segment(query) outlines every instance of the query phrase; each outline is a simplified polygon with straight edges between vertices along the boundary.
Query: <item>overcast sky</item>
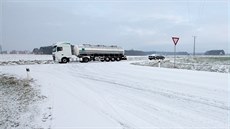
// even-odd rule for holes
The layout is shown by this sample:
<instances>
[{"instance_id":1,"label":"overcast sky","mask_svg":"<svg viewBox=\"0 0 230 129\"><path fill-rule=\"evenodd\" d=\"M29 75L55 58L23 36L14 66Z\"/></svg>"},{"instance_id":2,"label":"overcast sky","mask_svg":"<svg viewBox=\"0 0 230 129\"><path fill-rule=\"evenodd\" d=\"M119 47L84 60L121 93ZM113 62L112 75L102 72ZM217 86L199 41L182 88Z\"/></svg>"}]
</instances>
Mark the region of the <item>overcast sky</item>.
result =
<instances>
[{"instance_id":1,"label":"overcast sky","mask_svg":"<svg viewBox=\"0 0 230 129\"><path fill-rule=\"evenodd\" d=\"M196 52L203 52L212 49L223 49L229 52L230 47L229 43L228 30L230 29L228 20L229 4L228 0L86 0L1 0L1 14L0 18L1 30L1 43L3 50L31 50L36 47L52 45L56 42L63 41L67 41L73 44L79 44L88 43L93 44L116 45L120 46L126 49L133 49L149 51L153 50L160 51L173 51L173 43L171 37L176 36L180 37L177 47L177 51L182 51L193 52L193 36L197 36L196 41Z\"/></svg>"}]
</instances>

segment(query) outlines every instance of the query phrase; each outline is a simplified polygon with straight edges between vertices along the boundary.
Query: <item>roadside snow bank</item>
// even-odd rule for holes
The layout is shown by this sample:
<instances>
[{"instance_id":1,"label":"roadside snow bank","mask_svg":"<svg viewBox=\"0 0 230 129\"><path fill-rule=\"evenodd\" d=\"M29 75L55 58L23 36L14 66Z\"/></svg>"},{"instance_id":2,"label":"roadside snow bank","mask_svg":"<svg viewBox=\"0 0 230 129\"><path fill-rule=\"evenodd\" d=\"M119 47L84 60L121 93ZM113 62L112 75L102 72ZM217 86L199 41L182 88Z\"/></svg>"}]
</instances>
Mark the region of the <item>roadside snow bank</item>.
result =
<instances>
[{"instance_id":1,"label":"roadside snow bank","mask_svg":"<svg viewBox=\"0 0 230 129\"><path fill-rule=\"evenodd\" d=\"M14 61L25 60L29 61L28 60L32 61L35 60L52 60L52 55L42 55L26 54L0 54L0 61Z\"/></svg>"},{"instance_id":2,"label":"roadside snow bank","mask_svg":"<svg viewBox=\"0 0 230 129\"><path fill-rule=\"evenodd\" d=\"M15 65L26 65L43 64L52 64L56 63L52 60L51 56L52 57L51 55L1 55L0 58L0 66ZM146 60L149 58L146 56L128 56L127 59L128 61L141 60ZM74 59L75 58L77 57L73 57L73 58L74 62L75 61L78 59Z\"/></svg>"},{"instance_id":3,"label":"roadside snow bank","mask_svg":"<svg viewBox=\"0 0 230 129\"><path fill-rule=\"evenodd\" d=\"M41 55L25 54L0 54L0 66L13 65L25 65L42 64L50 64L54 63L52 57L52 55Z\"/></svg>"},{"instance_id":4,"label":"roadside snow bank","mask_svg":"<svg viewBox=\"0 0 230 129\"><path fill-rule=\"evenodd\" d=\"M148 56L127 56L127 60L130 61L143 60L148 60Z\"/></svg>"},{"instance_id":5,"label":"roadside snow bank","mask_svg":"<svg viewBox=\"0 0 230 129\"><path fill-rule=\"evenodd\" d=\"M21 65L0 67L2 73L7 73L16 75L20 77L25 77L25 67L31 68L30 75L35 79L37 84L41 85L42 94L46 95L52 108L44 116L44 121L52 118L52 128L105 129L193 129L227 129L229 126L229 98L229 74L202 72L174 69L168 69L130 65L131 61L122 61L120 62L84 63L51 64L43 65L37 65L23 66Z\"/></svg>"},{"instance_id":6,"label":"roadside snow bank","mask_svg":"<svg viewBox=\"0 0 230 129\"><path fill-rule=\"evenodd\" d=\"M224 73L229 73L230 71L230 58L228 57L198 57L194 58L188 57L184 57L182 58L176 58L175 68L179 69L183 69L201 71L217 72ZM143 61L130 63L134 65L148 66L155 67L159 67L159 62L155 60L147 60ZM160 62L160 67L167 68L174 68L174 62L173 58L169 58L165 60Z\"/></svg>"},{"instance_id":7,"label":"roadside snow bank","mask_svg":"<svg viewBox=\"0 0 230 129\"><path fill-rule=\"evenodd\" d=\"M19 79L13 76L8 75L4 74L0 74L0 105L0 128L41 128L37 121L37 116L41 115L40 114L40 112L39 103L41 103L46 97L42 95L41 96L40 90L38 87L33 84L35 80L31 80Z\"/></svg>"},{"instance_id":8,"label":"roadside snow bank","mask_svg":"<svg viewBox=\"0 0 230 129\"><path fill-rule=\"evenodd\" d=\"M18 61L3 61L1 62L0 60L0 65L4 65L2 66L9 65L26 65L41 64L53 64L54 63L53 60L20 60Z\"/></svg>"}]
</instances>

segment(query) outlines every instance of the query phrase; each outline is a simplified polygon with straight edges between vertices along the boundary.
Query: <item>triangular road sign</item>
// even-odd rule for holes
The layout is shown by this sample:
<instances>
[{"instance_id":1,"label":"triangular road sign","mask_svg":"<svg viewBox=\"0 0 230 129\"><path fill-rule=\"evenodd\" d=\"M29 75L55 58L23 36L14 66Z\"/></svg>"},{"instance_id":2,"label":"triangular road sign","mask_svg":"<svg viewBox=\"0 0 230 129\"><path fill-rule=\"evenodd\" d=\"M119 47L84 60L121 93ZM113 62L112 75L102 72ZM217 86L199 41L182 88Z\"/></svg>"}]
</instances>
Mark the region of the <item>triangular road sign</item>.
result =
<instances>
[{"instance_id":1,"label":"triangular road sign","mask_svg":"<svg viewBox=\"0 0 230 129\"><path fill-rule=\"evenodd\" d=\"M179 39L179 37L172 37L172 39L175 45L178 43Z\"/></svg>"}]
</instances>

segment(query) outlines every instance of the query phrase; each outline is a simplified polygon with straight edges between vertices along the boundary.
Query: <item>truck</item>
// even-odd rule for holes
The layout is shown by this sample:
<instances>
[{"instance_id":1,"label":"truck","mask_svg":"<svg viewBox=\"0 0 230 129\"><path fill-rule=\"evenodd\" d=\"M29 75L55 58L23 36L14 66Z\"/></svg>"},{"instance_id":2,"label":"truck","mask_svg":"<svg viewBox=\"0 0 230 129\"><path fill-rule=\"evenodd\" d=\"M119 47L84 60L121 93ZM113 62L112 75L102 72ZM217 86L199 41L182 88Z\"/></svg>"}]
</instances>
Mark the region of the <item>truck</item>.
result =
<instances>
[{"instance_id":1,"label":"truck","mask_svg":"<svg viewBox=\"0 0 230 129\"><path fill-rule=\"evenodd\" d=\"M62 43L57 43L53 45L53 53L52 51L53 60L60 63L66 63L71 61L73 57L73 56L78 57L80 62L82 62L86 63L90 61L107 61L105 62L114 61L118 61L125 60L127 59L125 55L124 54L124 49L123 49L120 47L114 45L110 46L100 45L84 44L80 45L72 45L71 43L65 42L60 42Z\"/></svg>"}]
</instances>

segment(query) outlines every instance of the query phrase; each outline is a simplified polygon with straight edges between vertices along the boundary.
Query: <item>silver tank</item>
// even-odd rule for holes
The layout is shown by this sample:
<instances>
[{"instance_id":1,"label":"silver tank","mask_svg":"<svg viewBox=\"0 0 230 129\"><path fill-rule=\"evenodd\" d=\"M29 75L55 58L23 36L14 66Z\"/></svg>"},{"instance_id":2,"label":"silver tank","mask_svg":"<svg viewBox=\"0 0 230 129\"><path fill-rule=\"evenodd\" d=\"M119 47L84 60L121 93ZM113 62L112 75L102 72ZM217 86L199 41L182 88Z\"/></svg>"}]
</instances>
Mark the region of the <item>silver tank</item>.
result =
<instances>
[{"instance_id":1,"label":"silver tank","mask_svg":"<svg viewBox=\"0 0 230 129\"><path fill-rule=\"evenodd\" d=\"M76 45L74 46L75 52L76 55L80 55L84 54L88 55L89 54L120 54L124 55L124 49L120 47L116 46L112 46L98 45L85 44L81 45Z\"/></svg>"}]
</instances>

